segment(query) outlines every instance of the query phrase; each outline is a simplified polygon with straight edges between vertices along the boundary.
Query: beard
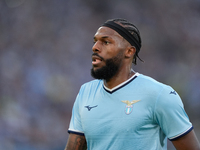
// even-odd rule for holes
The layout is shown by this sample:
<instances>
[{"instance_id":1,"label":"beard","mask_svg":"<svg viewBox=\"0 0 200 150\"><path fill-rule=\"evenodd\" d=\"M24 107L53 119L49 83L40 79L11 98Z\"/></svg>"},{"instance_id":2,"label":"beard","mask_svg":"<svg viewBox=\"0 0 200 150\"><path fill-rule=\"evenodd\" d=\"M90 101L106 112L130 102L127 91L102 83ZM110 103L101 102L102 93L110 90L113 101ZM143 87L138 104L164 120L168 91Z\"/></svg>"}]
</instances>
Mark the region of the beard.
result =
<instances>
[{"instance_id":1,"label":"beard","mask_svg":"<svg viewBox=\"0 0 200 150\"><path fill-rule=\"evenodd\" d=\"M96 79L103 79L107 81L109 81L112 77L116 75L116 74L119 70L122 60L123 54L122 56L122 52L119 52L115 57L105 60L105 66L104 66L101 68L94 70L94 68L91 69L91 76Z\"/></svg>"}]
</instances>

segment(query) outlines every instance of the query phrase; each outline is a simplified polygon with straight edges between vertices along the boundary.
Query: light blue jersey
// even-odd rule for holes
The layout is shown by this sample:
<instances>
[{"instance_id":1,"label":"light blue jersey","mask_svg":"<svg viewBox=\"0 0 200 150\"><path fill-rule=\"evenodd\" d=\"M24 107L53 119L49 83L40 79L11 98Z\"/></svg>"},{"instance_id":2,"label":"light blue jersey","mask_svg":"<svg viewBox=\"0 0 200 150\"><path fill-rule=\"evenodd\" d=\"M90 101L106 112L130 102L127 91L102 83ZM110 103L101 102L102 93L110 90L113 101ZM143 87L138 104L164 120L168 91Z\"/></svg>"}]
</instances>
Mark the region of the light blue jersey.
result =
<instances>
[{"instance_id":1,"label":"light blue jersey","mask_svg":"<svg viewBox=\"0 0 200 150\"><path fill-rule=\"evenodd\" d=\"M161 150L167 150L167 139L174 140L186 134L192 130L192 125L188 118L187 114L184 110L182 102L178 94L171 87L158 82L151 78L138 73L136 73L133 77L112 89L109 89L105 87L102 80L94 80L83 85L81 88L74 104L70 126L68 132L85 135L87 143L88 150Z\"/></svg>"}]
</instances>

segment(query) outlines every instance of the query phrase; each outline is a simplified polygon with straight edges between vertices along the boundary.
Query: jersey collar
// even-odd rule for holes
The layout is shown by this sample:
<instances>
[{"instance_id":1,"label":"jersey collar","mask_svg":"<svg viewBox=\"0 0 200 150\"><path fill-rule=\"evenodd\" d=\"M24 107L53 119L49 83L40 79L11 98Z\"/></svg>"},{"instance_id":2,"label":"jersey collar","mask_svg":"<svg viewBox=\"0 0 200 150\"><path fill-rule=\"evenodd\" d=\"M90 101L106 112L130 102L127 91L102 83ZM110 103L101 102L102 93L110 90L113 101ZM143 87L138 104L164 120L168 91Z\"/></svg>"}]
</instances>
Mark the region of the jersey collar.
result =
<instances>
[{"instance_id":1,"label":"jersey collar","mask_svg":"<svg viewBox=\"0 0 200 150\"><path fill-rule=\"evenodd\" d=\"M132 77L125 81L113 88L112 89L108 88L103 84L103 88L109 93L111 94L116 91L130 83L132 81L138 76L139 76L139 75L138 71L137 73L135 73Z\"/></svg>"}]
</instances>

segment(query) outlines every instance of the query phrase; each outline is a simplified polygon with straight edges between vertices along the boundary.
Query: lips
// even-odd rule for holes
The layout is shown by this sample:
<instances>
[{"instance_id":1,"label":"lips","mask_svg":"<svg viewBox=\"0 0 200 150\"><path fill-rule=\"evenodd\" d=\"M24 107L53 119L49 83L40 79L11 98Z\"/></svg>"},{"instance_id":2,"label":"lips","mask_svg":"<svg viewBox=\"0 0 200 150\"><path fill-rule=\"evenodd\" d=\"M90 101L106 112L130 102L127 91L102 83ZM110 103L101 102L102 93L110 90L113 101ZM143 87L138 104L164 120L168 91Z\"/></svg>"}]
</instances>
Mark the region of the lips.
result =
<instances>
[{"instance_id":1,"label":"lips","mask_svg":"<svg viewBox=\"0 0 200 150\"><path fill-rule=\"evenodd\" d=\"M101 62L102 60L100 57L96 56L92 56L92 64L95 65Z\"/></svg>"},{"instance_id":2,"label":"lips","mask_svg":"<svg viewBox=\"0 0 200 150\"><path fill-rule=\"evenodd\" d=\"M99 56L97 55L99 54L93 54L92 57L92 64L95 65L96 65L102 62L103 59Z\"/></svg>"}]
</instances>

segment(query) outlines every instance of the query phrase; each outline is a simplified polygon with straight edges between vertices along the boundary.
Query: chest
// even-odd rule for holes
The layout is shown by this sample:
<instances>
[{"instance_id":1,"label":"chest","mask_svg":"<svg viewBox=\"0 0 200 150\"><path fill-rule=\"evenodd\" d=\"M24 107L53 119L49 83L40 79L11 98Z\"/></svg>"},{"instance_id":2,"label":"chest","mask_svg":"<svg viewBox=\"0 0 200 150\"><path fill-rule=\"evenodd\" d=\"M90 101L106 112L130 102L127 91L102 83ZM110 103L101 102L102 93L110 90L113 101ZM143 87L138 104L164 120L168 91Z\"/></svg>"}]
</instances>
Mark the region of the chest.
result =
<instances>
[{"instance_id":1,"label":"chest","mask_svg":"<svg viewBox=\"0 0 200 150\"><path fill-rule=\"evenodd\" d=\"M145 95L126 92L122 94L118 93L110 94L106 93L103 94L98 92L91 96L85 97L84 103L82 105L80 110L82 126L85 134L88 137L93 137L91 138L102 136L111 136L120 134L125 136L128 134L141 134L143 130L148 130L155 127L153 119L153 108L154 104L149 95Z\"/></svg>"}]
</instances>

